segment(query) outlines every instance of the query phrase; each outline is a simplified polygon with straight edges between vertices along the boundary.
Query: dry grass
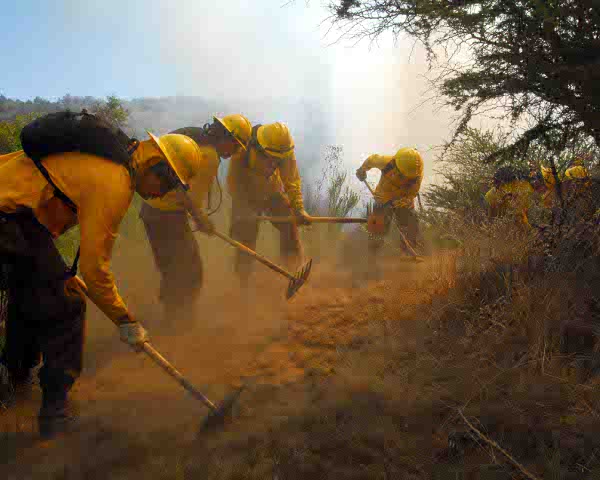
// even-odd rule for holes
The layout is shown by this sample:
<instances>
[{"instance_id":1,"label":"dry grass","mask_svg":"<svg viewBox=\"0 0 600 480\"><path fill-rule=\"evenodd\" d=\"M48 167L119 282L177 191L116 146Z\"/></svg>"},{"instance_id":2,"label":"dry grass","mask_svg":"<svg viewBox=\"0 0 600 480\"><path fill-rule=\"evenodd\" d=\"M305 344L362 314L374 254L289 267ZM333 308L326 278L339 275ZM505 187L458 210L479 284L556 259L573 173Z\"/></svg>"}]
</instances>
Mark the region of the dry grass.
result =
<instances>
[{"instance_id":1,"label":"dry grass","mask_svg":"<svg viewBox=\"0 0 600 480\"><path fill-rule=\"evenodd\" d=\"M600 473L600 441L596 432L600 424L600 391L597 380L581 377L559 350L560 323L574 315L573 309L580 305L572 277L564 273L528 275L524 270L529 243L520 234L499 223L485 230L464 225L462 251L438 251L421 267L392 262L382 281L351 289L352 264L344 272L321 262L310 283L279 319L275 308L254 353L239 360L255 381L243 398L236 422L217 435L196 437L191 414L176 413L173 408L191 409L193 403L175 402L170 382L153 377L147 400L139 397L147 370L133 378L134 367L124 358L105 360L107 367L94 377L100 382L117 383L131 377L130 392L107 398L149 425L117 425L106 408L107 419L88 431L96 433L66 439L41 458L38 449L23 450L20 460L27 478L135 478L188 479L408 479L455 478L459 471L476 478L524 478L523 470L534 478L597 478ZM192 352L195 360L212 357L193 344L193 338L175 338L176 343L160 342L185 370L204 379L204 374L194 370L182 352ZM214 273L225 261L212 255L222 247L203 237L201 244ZM237 320L239 342L261 335L250 320L242 326ZM214 311L223 303L213 289L203 304L203 313ZM271 230L266 229L260 245L261 251L276 252ZM153 310L141 297L135 303L141 312ZM234 365L225 373L232 378L245 370ZM313 244L326 259L329 247ZM248 313L256 322L259 318L259 309ZM139 262L148 253L138 248ZM225 388L210 390L217 398ZM217 335L205 344L222 342ZM169 413L160 413L168 403ZM152 276L143 270L138 275Z\"/></svg>"}]
</instances>

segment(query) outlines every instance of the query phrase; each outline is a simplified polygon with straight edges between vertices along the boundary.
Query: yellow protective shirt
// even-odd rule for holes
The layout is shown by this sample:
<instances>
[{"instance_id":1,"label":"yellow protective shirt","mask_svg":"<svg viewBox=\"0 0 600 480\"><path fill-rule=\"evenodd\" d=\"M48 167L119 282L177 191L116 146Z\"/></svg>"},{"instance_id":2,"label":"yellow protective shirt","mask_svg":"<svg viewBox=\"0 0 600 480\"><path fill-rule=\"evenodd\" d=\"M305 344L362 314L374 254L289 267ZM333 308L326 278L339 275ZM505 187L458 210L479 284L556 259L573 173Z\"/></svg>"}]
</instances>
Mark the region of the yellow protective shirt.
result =
<instances>
[{"instance_id":1,"label":"yellow protective shirt","mask_svg":"<svg viewBox=\"0 0 600 480\"><path fill-rule=\"evenodd\" d=\"M574 166L567 169L565 173L565 179L571 179L569 178L578 179L584 179L589 177L589 174L587 170L584 166L578 165L580 166Z\"/></svg>"},{"instance_id":2,"label":"yellow protective shirt","mask_svg":"<svg viewBox=\"0 0 600 480\"><path fill-rule=\"evenodd\" d=\"M80 254L79 267L81 275L87 285L89 298L116 324L130 316L127 308L117 289L110 266L112 251L120 223L130 205L134 191L129 174L125 168L107 159L92 155L77 152L49 155L43 162L52 180L60 190L77 205L77 216L71 215L71 224L80 223ZM57 203L51 186L22 150L0 157L0 211L11 213L23 208L31 209L38 220L45 225L55 238L64 232L63 210L53 208ZM141 143L131 159L139 172L161 159L160 151L146 140Z\"/></svg>"},{"instance_id":3,"label":"yellow protective shirt","mask_svg":"<svg viewBox=\"0 0 600 480\"><path fill-rule=\"evenodd\" d=\"M190 190L190 195L197 208L203 208L205 199L209 192L212 184L218 173L219 163L219 157L215 148L209 145L199 145L201 168L189 182ZM178 200L175 191L168 193L160 198L144 200L148 205L163 211L184 211L183 204Z\"/></svg>"},{"instance_id":4,"label":"yellow protective shirt","mask_svg":"<svg viewBox=\"0 0 600 480\"><path fill-rule=\"evenodd\" d=\"M388 173L382 175L380 180L375 190L375 199L380 203L386 203L390 202L394 207L401 208L414 208L414 201L420 189L423 177L422 173L417 177L413 179L403 178L398 170L394 167ZM365 171L375 168L382 170L393 160L394 156L388 156L373 154L368 157L360 168Z\"/></svg>"},{"instance_id":5,"label":"yellow protective shirt","mask_svg":"<svg viewBox=\"0 0 600 480\"><path fill-rule=\"evenodd\" d=\"M254 154L251 152L237 151L231 158L227 179L228 191L233 198L245 198L252 204L259 204L274 193L281 192L286 193L292 208L298 210L305 208L301 189L301 178L298 171L296 159L294 154L290 155L268 179L249 166L246 156Z\"/></svg>"},{"instance_id":6,"label":"yellow protective shirt","mask_svg":"<svg viewBox=\"0 0 600 480\"><path fill-rule=\"evenodd\" d=\"M528 214L534 190L530 183L524 180L519 180L502 185L498 188L494 187L487 192L485 196L486 202L494 211L496 216L504 216L513 215L516 221L524 226L529 227Z\"/></svg>"}]
</instances>

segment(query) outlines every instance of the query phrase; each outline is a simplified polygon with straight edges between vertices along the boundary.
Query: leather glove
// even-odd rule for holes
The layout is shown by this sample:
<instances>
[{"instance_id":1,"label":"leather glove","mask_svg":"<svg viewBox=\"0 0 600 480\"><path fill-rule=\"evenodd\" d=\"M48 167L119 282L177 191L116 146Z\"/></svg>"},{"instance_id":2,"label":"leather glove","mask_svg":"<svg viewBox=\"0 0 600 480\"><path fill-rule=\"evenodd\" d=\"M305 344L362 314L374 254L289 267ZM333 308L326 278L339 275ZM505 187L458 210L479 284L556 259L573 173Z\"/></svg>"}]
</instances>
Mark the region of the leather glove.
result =
<instances>
[{"instance_id":1,"label":"leather glove","mask_svg":"<svg viewBox=\"0 0 600 480\"><path fill-rule=\"evenodd\" d=\"M178 189L176 192L176 198L181 202L188 213L192 218L196 227L196 231L198 230L210 236L215 232L215 227L209 217L204 210L196 207L191 199L185 191Z\"/></svg>"},{"instance_id":2,"label":"leather glove","mask_svg":"<svg viewBox=\"0 0 600 480\"><path fill-rule=\"evenodd\" d=\"M359 168L356 172L356 174L357 178L361 181L365 181L367 176L366 171L362 170L364 169Z\"/></svg>"},{"instance_id":3,"label":"leather glove","mask_svg":"<svg viewBox=\"0 0 600 480\"><path fill-rule=\"evenodd\" d=\"M210 236L214 234L215 230L215 226L213 222L209 218L205 213L201 218L201 222L197 221L194 217L194 223L196 226L196 231L200 231Z\"/></svg>"},{"instance_id":4,"label":"leather glove","mask_svg":"<svg viewBox=\"0 0 600 480\"><path fill-rule=\"evenodd\" d=\"M302 225L311 225L312 223L310 215L303 209L302 209L294 211L297 218L297 224Z\"/></svg>"},{"instance_id":5,"label":"leather glove","mask_svg":"<svg viewBox=\"0 0 600 480\"><path fill-rule=\"evenodd\" d=\"M132 347L138 352L142 350L142 345L150 340L147 332L139 322L135 321L133 322L123 323L119 325L120 337L121 341L128 344Z\"/></svg>"}]
</instances>

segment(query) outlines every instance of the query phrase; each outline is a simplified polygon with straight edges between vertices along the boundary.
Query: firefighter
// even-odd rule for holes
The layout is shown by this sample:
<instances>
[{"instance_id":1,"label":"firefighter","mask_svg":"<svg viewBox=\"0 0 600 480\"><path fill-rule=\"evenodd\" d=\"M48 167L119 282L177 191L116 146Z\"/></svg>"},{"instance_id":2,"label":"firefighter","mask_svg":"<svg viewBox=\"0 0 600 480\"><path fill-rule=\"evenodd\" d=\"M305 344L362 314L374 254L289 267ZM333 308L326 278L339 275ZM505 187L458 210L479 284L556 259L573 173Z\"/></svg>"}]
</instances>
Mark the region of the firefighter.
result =
<instances>
[{"instance_id":1,"label":"firefighter","mask_svg":"<svg viewBox=\"0 0 600 480\"><path fill-rule=\"evenodd\" d=\"M301 178L298 171L294 149L294 141L287 125L283 123L277 122L264 125L255 125L252 129L251 136L246 150L240 150L231 157L227 180L228 190L232 200L231 237L237 240L250 248L255 249L258 235L258 223L254 217L261 213L277 216L295 215L298 220L294 223L283 224L279 223L272 224L279 230L280 244L280 254L285 265L289 268L295 268L303 258L303 250L299 236L298 225L307 225L311 223L310 217L304 208L303 198L301 190ZM235 271L239 276L242 287L247 286L252 267L251 259L248 255L238 251L235 261Z\"/></svg>"},{"instance_id":2,"label":"firefighter","mask_svg":"<svg viewBox=\"0 0 600 480\"><path fill-rule=\"evenodd\" d=\"M80 228L80 271L90 299L118 327L121 340L139 351L142 344L148 340L148 333L128 308L118 292L110 266L111 254L120 224L130 204L135 190L145 199L161 197L189 180L202 170L203 153L189 137L181 135L166 135L159 138L152 136L149 140L137 142L129 153L128 169L107 157L76 151L49 154L38 165L22 151L0 156L0 256L4 286L8 285L8 305L0 314L6 316L7 330L6 345L1 361L13 389L25 392L30 384L32 370L43 359L39 375L43 398L38 417L39 432L43 438L50 438L72 427L75 416L68 394L82 369L86 301L82 281L67 269L53 241L71 227L78 224ZM199 228L209 234L213 231L213 224L205 216Z\"/></svg>"},{"instance_id":3,"label":"firefighter","mask_svg":"<svg viewBox=\"0 0 600 480\"><path fill-rule=\"evenodd\" d=\"M570 223L577 223L585 220L591 217L594 213L594 206L592 196L592 184L591 177L588 171L585 167L581 157L576 157L565 172L564 179L562 183L566 214L564 219Z\"/></svg>"},{"instance_id":4,"label":"firefighter","mask_svg":"<svg viewBox=\"0 0 600 480\"><path fill-rule=\"evenodd\" d=\"M565 172L565 179L588 179L590 176L588 170L585 168L582 157L578 157L573 160L570 166Z\"/></svg>"},{"instance_id":5,"label":"firefighter","mask_svg":"<svg viewBox=\"0 0 600 480\"><path fill-rule=\"evenodd\" d=\"M534 189L526 176L513 167L508 166L499 168L494 175L494 186L490 189L486 195L486 200L488 207L488 214L490 218L503 217L507 216L512 217L516 225L527 230L531 228L529 223L528 214Z\"/></svg>"},{"instance_id":6,"label":"firefighter","mask_svg":"<svg viewBox=\"0 0 600 480\"><path fill-rule=\"evenodd\" d=\"M417 246L420 239L419 223L415 211L414 204L423 179L423 160L421 154L414 148L406 147L398 150L394 156L387 156L375 154L369 156L356 172L357 178L362 181L366 180L367 172L373 168L381 169L381 178L374 192L375 201L383 206L385 218L385 233L381 235L370 235L369 248L372 255L376 254L384 242L384 237L389 231L390 225L393 220L413 249Z\"/></svg>"},{"instance_id":7,"label":"firefighter","mask_svg":"<svg viewBox=\"0 0 600 480\"><path fill-rule=\"evenodd\" d=\"M203 267L198 246L189 225L187 214L183 205L177 201L173 192L161 198L145 200L141 207L140 212L155 260L155 264L161 275L160 297L165 307L165 317L171 321L177 317L192 318L189 311L191 305L199 293L203 282ZM191 183L191 190L197 206L203 207L206 195L210 195L211 186L217 177L220 158L229 158L238 151L243 152L250 138L252 128L248 119L240 114L233 114L221 118L213 117L213 123L202 128L196 127L187 127L176 130L170 133L187 135L199 145L200 151L205 159L203 174L197 175ZM220 198L219 207L222 199L221 185L218 184Z\"/></svg>"},{"instance_id":8,"label":"firefighter","mask_svg":"<svg viewBox=\"0 0 600 480\"><path fill-rule=\"evenodd\" d=\"M528 217L530 221L533 219L536 225L540 225L549 223L549 212L544 205L544 198L548 190L543 174L539 169L530 170L529 181L533 189Z\"/></svg>"},{"instance_id":9,"label":"firefighter","mask_svg":"<svg viewBox=\"0 0 600 480\"><path fill-rule=\"evenodd\" d=\"M558 204L556 189L556 180L552 172L552 168L545 166L541 166L540 169L544 182L546 190L543 196L543 202L545 207L549 209L553 208L554 205Z\"/></svg>"}]
</instances>

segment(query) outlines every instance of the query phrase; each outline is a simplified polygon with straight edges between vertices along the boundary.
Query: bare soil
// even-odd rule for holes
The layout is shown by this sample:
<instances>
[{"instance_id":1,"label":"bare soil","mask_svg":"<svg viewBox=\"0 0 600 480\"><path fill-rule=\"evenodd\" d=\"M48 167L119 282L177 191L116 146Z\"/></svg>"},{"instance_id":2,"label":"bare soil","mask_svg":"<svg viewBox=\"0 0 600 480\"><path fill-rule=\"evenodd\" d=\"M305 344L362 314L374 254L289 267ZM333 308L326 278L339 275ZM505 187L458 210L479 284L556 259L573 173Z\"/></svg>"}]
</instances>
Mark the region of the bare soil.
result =
<instances>
[{"instance_id":1,"label":"bare soil","mask_svg":"<svg viewBox=\"0 0 600 480\"><path fill-rule=\"evenodd\" d=\"M299 423L295 433L302 432L301 419L315 385L340 375L352 378L355 384L372 383L373 362L384 361L380 358L351 359L349 352L363 344L384 339L391 318L406 330L406 344L417 342L416 309L435 293L426 281L435 259L419 265L389 260L381 280L356 284L350 271L340 271L326 263L315 263L310 280L289 303L284 300L286 280L257 265L254 291L243 298L232 273L227 271L228 253L207 256L208 281L194 312L172 321L162 318L158 294L158 279L145 244L134 248L122 239L113 263L122 293L141 321L147 326L154 346L215 402L243 381L249 385L234 413L235 421L226 425L220 433L208 437L198 436L198 426L208 411L146 357L132 352L119 342L114 326L89 304L86 368L71 395L81 415L79 430L52 442L39 442L34 422L40 399L40 390L16 407L0 412L0 471L5 479L130 478L273 478L273 468L282 456L265 443L265 435L283 424ZM289 470L284 478L321 478ZM204 252L211 251L206 245L216 240L204 240ZM285 441L285 430L277 434Z\"/></svg>"}]
</instances>

